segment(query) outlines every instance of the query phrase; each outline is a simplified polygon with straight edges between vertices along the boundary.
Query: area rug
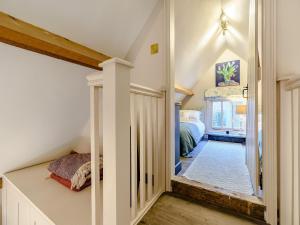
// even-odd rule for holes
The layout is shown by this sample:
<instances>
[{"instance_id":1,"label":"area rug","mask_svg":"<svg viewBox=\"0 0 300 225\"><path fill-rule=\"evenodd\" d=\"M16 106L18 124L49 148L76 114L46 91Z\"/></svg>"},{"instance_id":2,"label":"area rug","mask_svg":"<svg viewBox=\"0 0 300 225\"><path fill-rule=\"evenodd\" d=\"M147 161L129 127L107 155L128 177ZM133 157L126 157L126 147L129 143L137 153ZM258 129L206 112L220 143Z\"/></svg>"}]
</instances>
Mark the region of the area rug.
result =
<instances>
[{"instance_id":1,"label":"area rug","mask_svg":"<svg viewBox=\"0 0 300 225\"><path fill-rule=\"evenodd\" d=\"M242 144L225 142L209 141L202 150L197 156L190 166L183 175L185 177L188 179L221 188L231 191L240 193L248 195L253 195L253 190L248 169L245 163L245 148Z\"/></svg>"}]
</instances>

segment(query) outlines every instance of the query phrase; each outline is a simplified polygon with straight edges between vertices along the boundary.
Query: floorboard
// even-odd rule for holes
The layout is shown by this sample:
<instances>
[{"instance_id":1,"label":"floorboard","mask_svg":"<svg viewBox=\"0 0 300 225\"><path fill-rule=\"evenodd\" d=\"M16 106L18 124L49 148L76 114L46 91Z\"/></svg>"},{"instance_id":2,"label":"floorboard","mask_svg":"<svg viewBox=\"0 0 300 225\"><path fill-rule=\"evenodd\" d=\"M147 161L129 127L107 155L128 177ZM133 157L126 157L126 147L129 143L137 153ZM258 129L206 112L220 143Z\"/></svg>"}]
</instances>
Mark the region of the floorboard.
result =
<instances>
[{"instance_id":1,"label":"floorboard","mask_svg":"<svg viewBox=\"0 0 300 225\"><path fill-rule=\"evenodd\" d=\"M152 208L145 216L139 224L140 225L255 225L256 223L236 217L232 215L221 212L211 208L205 207L190 201L179 198L169 194L164 194Z\"/></svg>"}]
</instances>

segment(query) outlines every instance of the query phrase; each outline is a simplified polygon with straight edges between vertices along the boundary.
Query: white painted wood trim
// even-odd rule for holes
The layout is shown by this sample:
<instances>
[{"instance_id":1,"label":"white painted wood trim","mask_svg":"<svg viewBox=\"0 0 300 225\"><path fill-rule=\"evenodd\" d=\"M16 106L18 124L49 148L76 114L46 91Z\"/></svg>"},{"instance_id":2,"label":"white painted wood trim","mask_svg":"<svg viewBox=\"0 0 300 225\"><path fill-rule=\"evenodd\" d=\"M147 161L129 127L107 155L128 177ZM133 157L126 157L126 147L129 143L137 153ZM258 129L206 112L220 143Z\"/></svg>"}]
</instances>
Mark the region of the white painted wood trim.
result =
<instances>
[{"instance_id":1,"label":"white painted wood trim","mask_svg":"<svg viewBox=\"0 0 300 225\"><path fill-rule=\"evenodd\" d=\"M108 65L113 65L111 64L118 65L116 64L122 65L130 69L134 68L134 66L131 62L118 58L112 58L110 59L105 61L99 64L99 67L104 67Z\"/></svg>"},{"instance_id":2,"label":"white painted wood trim","mask_svg":"<svg viewBox=\"0 0 300 225\"><path fill-rule=\"evenodd\" d=\"M137 119L135 95L131 95L131 103L130 101L131 107L131 217L133 220L136 216L137 212L137 195L138 197L137 188Z\"/></svg>"},{"instance_id":3,"label":"white painted wood trim","mask_svg":"<svg viewBox=\"0 0 300 225\"><path fill-rule=\"evenodd\" d=\"M300 75L291 75L287 77L285 77L280 79L279 81L286 81L285 85L285 89L287 90L291 90L295 89L300 88Z\"/></svg>"},{"instance_id":4,"label":"white painted wood trim","mask_svg":"<svg viewBox=\"0 0 300 225\"><path fill-rule=\"evenodd\" d=\"M300 128L300 88L297 84L299 81L299 77L291 76L285 79L280 79L279 85L280 89L280 146L279 150L280 154L280 224L289 225L300 225L300 217L299 213L300 207L299 203L300 197L300 157L299 150Z\"/></svg>"},{"instance_id":5,"label":"white painted wood trim","mask_svg":"<svg viewBox=\"0 0 300 225\"><path fill-rule=\"evenodd\" d=\"M131 64L126 62L123 60L113 59L100 65L103 67L103 121L103 162L104 172L103 185L103 225L125 225L130 224L131 219L130 204L130 74Z\"/></svg>"},{"instance_id":6,"label":"white painted wood trim","mask_svg":"<svg viewBox=\"0 0 300 225\"><path fill-rule=\"evenodd\" d=\"M143 95L154 97L162 98L164 96L164 92L159 90L157 90L140 85L132 83L130 85L130 89L131 93L133 93Z\"/></svg>"},{"instance_id":7,"label":"white painted wood trim","mask_svg":"<svg viewBox=\"0 0 300 225\"><path fill-rule=\"evenodd\" d=\"M147 96L156 97L162 98L164 95L164 91L154 89L137 84L133 83L130 83L130 92L133 93ZM100 73L95 73L87 76L88 84L90 86L98 86L102 88L103 86L103 72L98 72Z\"/></svg>"},{"instance_id":8,"label":"white painted wood trim","mask_svg":"<svg viewBox=\"0 0 300 225\"><path fill-rule=\"evenodd\" d=\"M293 191L292 189L293 197L293 225L299 225L299 172L299 112L300 114L299 107L299 90L300 89L296 88L292 90L292 139L293 155L293 159L292 163L293 167Z\"/></svg>"},{"instance_id":9,"label":"white painted wood trim","mask_svg":"<svg viewBox=\"0 0 300 225\"><path fill-rule=\"evenodd\" d=\"M42 211L30 200L28 196L27 196L12 182L4 175L3 178L4 182L6 186L6 193L8 188L8 184L10 186L9 188L13 188L21 197L25 199L30 206L31 206L33 210L39 213L47 222L47 224L51 225L55 225L55 223ZM1 224L4 225L9 225L11 224L7 224L7 217L6 219L6 224Z\"/></svg>"},{"instance_id":10,"label":"white painted wood trim","mask_svg":"<svg viewBox=\"0 0 300 225\"><path fill-rule=\"evenodd\" d=\"M145 117L144 100L144 96L140 96L139 99L139 108L140 106L139 113L139 119L140 129L139 133L140 137L140 182L139 188L140 202L140 208L143 209L145 205L145 160L146 145L145 136L146 127L145 126Z\"/></svg>"},{"instance_id":11,"label":"white painted wood trim","mask_svg":"<svg viewBox=\"0 0 300 225\"><path fill-rule=\"evenodd\" d=\"M100 194L100 184L99 182L100 178L99 167L100 159L99 161L100 153L100 129L99 122L100 118L99 105L99 87L95 86L90 86L90 122L91 144L91 176L92 180L91 187L91 193L92 225L98 225L102 224L101 221L103 217L101 204L102 204L102 197Z\"/></svg>"},{"instance_id":12,"label":"white painted wood trim","mask_svg":"<svg viewBox=\"0 0 300 225\"><path fill-rule=\"evenodd\" d=\"M152 98L153 109L152 114L153 112L153 130L152 130L154 141L154 148L153 146L154 153L153 151L154 157L153 155L154 161L154 166L153 170L154 178L154 193L157 193L159 185L158 186L159 178L159 160L161 157L162 156L158 153L163 151L160 147L159 149L159 144L158 131L159 133L158 126L159 128L158 123L158 99L154 98Z\"/></svg>"},{"instance_id":13,"label":"white painted wood trim","mask_svg":"<svg viewBox=\"0 0 300 225\"><path fill-rule=\"evenodd\" d=\"M263 199L266 206L266 215L265 213L266 221L271 225L277 225L277 213L278 209L277 202L278 194L277 171L277 112L277 102L276 79L276 5L276 0L264 0L262 8L263 12L263 25L262 32L263 30L262 52L262 91L263 131L263 157L264 161L263 166L263 174L264 194Z\"/></svg>"},{"instance_id":14,"label":"white painted wood trim","mask_svg":"<svg viewBox=\"0 0 300 225\"><path fill-rule=\"evenodd\" d=\"M249 44L248 70L248 76L247 80L248 84L248 89L247 112L247 120L246 125L247 129L246 142L246 164L248 168L254 192L257 196L259 185L259 165L258 132L258 72L259 74L258 58L258 1L256 0L250 0L249 26L249 36L248 40Z\"/></svg>"},{"instance_id":15,"label":"white painted wood trim","mask_svg":"<svg viewBox=\"0 0 300 225\"><path fill-rule=\"evenodd\" d=\"M146 101L147 109L147 136L147 161L147 200L151 200L153 192L153 148L153 134L152 132L153 128L152 126L153 114L151 110L152 106L152 101L151 97L147 97L147 103Z\"/></svg>"},{"instance_id":16,"label":"white painted wood trim","mask_svg":"<svg viewBox=\"0 0 300 225\"><path fill-rule=\"evenodd\" d=\"M288 74L290 75L281 76L278 78L277 79L278 82L285 81L291 81L300 79L300 74Z\"/></svg>"},{"instance_id":17,"label":"white painted wood trim","mask_svg":"<svg viewBox=\"0 0 300 225\"><path fill-rule=\"evenodd\" d=\"M159 162L158 160L159 166L159 177L160 179L159 184L160 182L159 189L165 191L169 188L166 186L170 183L167 182L167 175L166 171L169 167L168 162L166 159L167 152L166 133L166 123L167 125L166 116L166 98L162 98L158 99L158 124L159 128L158 133L159 140L158 144L161 151L161 155L159 157Z\"/></svg>"},{"instance_id":18,"label":"white painted wood trim","mask_svg":"<svg viewBox=\"0 0 300 225\"><path fill-rule=\"evenodd\" d=\"M1 195L2 195L2 213L1 211L2 215L2 225L7 225L7 190L5 178L3 178L3 187Z\"/></svg>"},{"instance_id":19,"label":"white painted wood trim","mask_svg":"<svg viewBox=\"0 0 300 225\"><path fill-rule=\"evenodd\" d=\"M279 85L280 91L280 147L279 151L280 163L280 224L289 225L293 225L292 221L293 215L293 179L293 154L292 141L293 137L292 132L292 97L291 92L286 90L286 81L281 81Z\"/></svg>"},{"instance_id":20,"label":"white painted wood trim","mask_svg":"<svg viewBox=\"0 0 300 225\"><path fill-rule=\"evenodd\" d=\"M175 4L174 0L165 0L165 26L166 56L166 70L167 80L166 103L166 153L165 157L166 167L165 172L166 182L165 186L167 191L171 191L171 180L174 175L175 177L175 10L174 8Z\"/></svg>"}]
</instances>

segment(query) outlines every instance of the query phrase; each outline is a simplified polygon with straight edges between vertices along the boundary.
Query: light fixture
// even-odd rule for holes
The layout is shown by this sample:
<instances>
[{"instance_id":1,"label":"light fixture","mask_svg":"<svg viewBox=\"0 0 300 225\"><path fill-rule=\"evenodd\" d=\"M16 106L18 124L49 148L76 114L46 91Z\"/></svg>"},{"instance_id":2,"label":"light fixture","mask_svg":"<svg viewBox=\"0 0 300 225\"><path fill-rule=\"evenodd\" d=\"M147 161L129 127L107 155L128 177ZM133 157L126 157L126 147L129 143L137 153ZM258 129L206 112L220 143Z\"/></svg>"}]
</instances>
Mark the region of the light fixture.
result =
<instances>
[{"instance_id":1,"label":"light fixture","mask_svg":"<svg viewBox=\"0 0 300 225\"><path fill-rule=\"evenodd\" d=\"M248 98L248 83L247 86L243 87L243 91L242 92L243 98Z\"/></svg>"},{"instance_id":2,"label":"light fixture","mask_svg":"<svg viewBox=\"0 0 300 225\"><path fill-rule=\"evenodd\" d=\"M228 29L228 19L226 15L222 9L222 12L220 18L220 25L222 29L223 33L224 36L225 34Z\"/></svg>"},{"instance_id":3,"label":"light fixture","mask_svg":"<svg viewBox=\"0 0 300 225\"><path fill-rule=\"evenodd\" d=\"M242 132L243 128L245 128L246 120L247 109L247 105L243 104L239 105L236 106L236 111L235 113L240 116L240 128L241 132L238 134L244 134L244 132Z\"/></svg>"},{"instance_id":4,"label":"light fixture","mask_svg":"<svg viewBox=\"0 0 300 225\"><path fill-rule=\"evenodd\" d=\"M237 105L236 108L236 114L241 115L245 115L247 112L247 105Z\"/></svg>"}]
</instances>

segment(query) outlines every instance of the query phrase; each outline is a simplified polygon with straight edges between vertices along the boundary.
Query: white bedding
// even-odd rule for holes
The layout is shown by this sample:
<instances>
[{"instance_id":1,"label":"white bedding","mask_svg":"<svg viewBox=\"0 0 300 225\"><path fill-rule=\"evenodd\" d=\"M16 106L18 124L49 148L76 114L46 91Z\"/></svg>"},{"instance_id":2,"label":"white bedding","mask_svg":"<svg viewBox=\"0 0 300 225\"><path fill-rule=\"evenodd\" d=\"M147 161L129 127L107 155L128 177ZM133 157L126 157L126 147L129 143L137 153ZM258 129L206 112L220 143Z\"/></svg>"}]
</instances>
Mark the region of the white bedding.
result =
<instances>
[{"instance_id":1,"label":"white bedding","mask_svg":"<svg viewBox=\"0 0 300 225\"><path fill-rule=\"evenodd\" d=\"M199 137L194 137L198 140L195 140L197 144L200 140L201 140L205 133L205 127L204 123L199 120L195 121L188 120L184 121L185 120L179 122L190 123L196 125L198 127L200 135Z\"/></svg>"}]
</instances>

